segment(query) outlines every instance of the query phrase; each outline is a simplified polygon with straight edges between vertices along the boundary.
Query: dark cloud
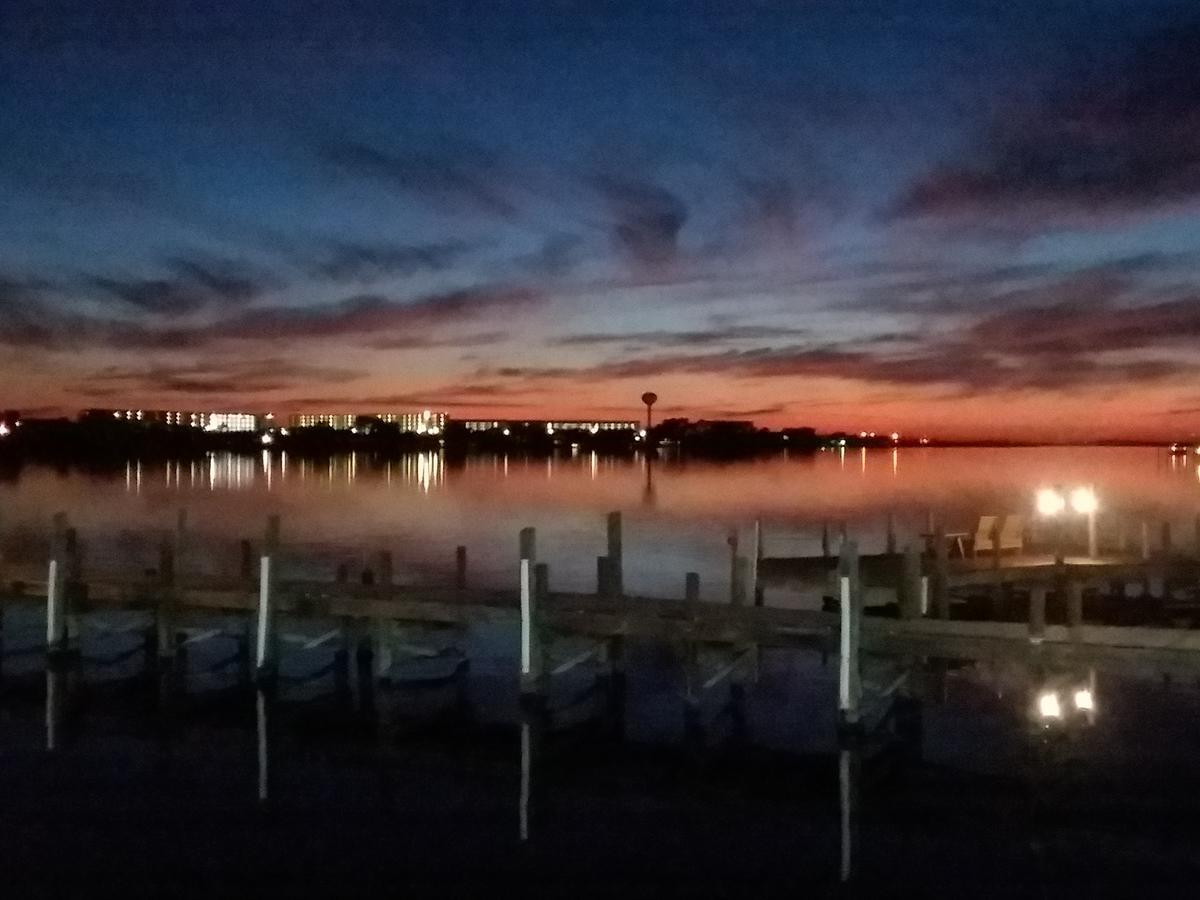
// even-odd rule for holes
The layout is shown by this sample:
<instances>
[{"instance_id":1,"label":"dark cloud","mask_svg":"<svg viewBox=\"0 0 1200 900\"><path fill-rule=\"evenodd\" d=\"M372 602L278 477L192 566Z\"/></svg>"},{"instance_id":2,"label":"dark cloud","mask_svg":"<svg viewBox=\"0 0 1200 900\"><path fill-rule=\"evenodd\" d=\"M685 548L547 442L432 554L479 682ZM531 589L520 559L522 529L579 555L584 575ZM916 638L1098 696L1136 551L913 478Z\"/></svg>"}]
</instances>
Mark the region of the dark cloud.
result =
<instances>
[{"instance_id":1,"label":"dark cloud","mask_svg":"<svg viewBox=\"0 0 1200 900\"><path fill-rule=\"evenodd\" d=\"M236 306L252 302L277 285L277 280L230 261L201 261L175 256L166 262L173 275L167 278L123 279L96 276L89 280L91 285L141 311L163 316L178 316L196 312L210 306Z\"/></svg>"},{"instance_id":2,"label":"dark cloud","mask_svg":"<svg viewBox=\"0 0 1200 900\"><path fill-rule=\"evenodd\" d=\"M507 220L516 219L518 211L507 185L509 178L494 154L473 144L455 140L445 142L435 151L393 148L383 149L361 141L330 141L318 149L320 159L343 175L370 180L419 198L448 211L462 213L481 213Z\"/></svg>"},{"instance_id":3,"label":"dark cloud","mask_svg":"<svg viewBox=\"0 0 1200 900\"><path fill-rule=\"evenodd\" d=\"M476 321L485 317L510 315L538 306L543 300L542 294L519 288L482 287L423 296L414 300L399 300L377 295L357 295L332 303L302 307L278 306L253 308L225 316L205 325L159 327L135 321L97 317L63 310L45 302L14 302L0 297L0 343L48 349L103 345L126 349L198 350L232 342L312 339L366 334L380 341L390 332L427 334L433 329Z\"/></svg>"},{"instance_id":4,"label":"dark cloud","mask_svg":"<svg viewBox=\"0 0 1200 900\"><path fill-rule=\"evenodd\" d=\"M504 315L534 306L542 301L542 295L529 290L502 288L475 288L430 295L414 301L403 301L372 294L354 296L335 303L306 307L279 307L255 309L221 322L209 332L231 339L327 337L360 333L377 334L392 330L420 329L473 320L490 315Z\"/></svg>"},{"instance_id":5,"label":"dark cloud","mask_svg":"<svg viewBox=\"0 0 1200 900\"><path fill-rule=\"evenodd\" d=\"M730 325L726 327L708 330L679 331L605 332L568 335L555 339L551 343L562 346L587 346L616 344L670 346L704 346L742 340L760 340L776 338L791 338L808 335L808 329L774 326Z\"/></svg>"},{"instance_id":6,"label":"dark cloud","mask_svg":"<svg viewBox=\"0 0 1200 900\"><path fill-rule=\"evenodd\" d=\"M237 360L179 366L169 366L155 363L144 366L111 366L89 374L86 380L73 387L80 395L96 398L120 395L129 398L166 393L188 395L198 398L221 397L289 390L306 383L344 383L361 377L362 373L356 370L298 363L285 358L269 358L258 360Z\"/></svg>"},{"instance_id":7,"label":"dark cloud","mask_svg":"<svg viewBox=\"0 0 1200 900\"><path fill-rule=\"evenodd\" d=\"M473 249L473 245L456 239L441 242L411 245L397 244L348 242L333 242L314 267L314 273L335 282L356 282L367 283L391 276L406 276L422 271L435 272L444 271Z\"/></svg>"},{"instance_id":8,"label":"dark cloud","mask_svg":"<svg viewBox=\"0 0 1200 900\"><path fill-rule=\"evenodd\" d=\"M649 182L603 175L592 178L590 183L601 194L614 220L611 233L615 246L638 265L653 266L671 262L677 256L679 235L688 217L688 207L677 195L663 187Z\"/></svg>"},{"instance_id":9,"label":"dark cloud","mask_svg":"<svg viewBox=\"0 0 1200 900\"><path fill-rule=\"evenodd\" d=\"M802 209L802 201L795 184L785 177L778 176L744 177L738 179L738 184L746 199L742 222L754 235L786 239L795 237L798 232Z\"/></svg>"},{"instance_id":10,"label":"dark cloud","mask_svg":"<svg viewBox=\"0 0 1200 900\"><path fill-rule=\"evenodd\" d=\"M402 334L379 338L368 341L366 345L373 349L386 350L420 350L440 348L461 348L496 345L509 339L511 333L504 331L487 331L467 334L437 337L427 334L406 335Z\"/></svg>"},{"instance_id":11,"label":"dark cloud","mask_svg":"<svg viewBox=\"0 0 1200 900\"><path fill-rule=\"evenodd\" d=\"M949 321L940 312L929 316L930 328L873 335L831 344L745 347L727 346L736 328L695 333L649 333L636 335L661 349L721 347L711 352L640 352L627 346L623 357L580 368L510 366L489 370L490 375L534 384L550 380L587 382L672 375L718 375L742 379L813 378L826 377L905 387L931 387L955 396L999 395L1007 391L1057 391L1087 387L1126 388L1166 382L1200 373L1200 365L1189 352L1200 336L1200 294L1192 287L1148 290L1103 266L1033 287L1029 284L977 296L973 309ZM634 335L600 334L563 338L568 345L634 344ZM742 331L743 338L768 340L782 336L752 327Z\"/></svg>"},{"instance_id":12,"label":"dark cloud","mask_svg":"<svg viewBox=\"0 0 1200 900\"><path fill-rule=\"evenodd\" d=\"M900 216L1021 211L1041 212L1048 216L1134 209L1192 198L1200 193L1200 60L1200 24L1162 30L1140 40L1121 60L1099 60L1082 72L1067 67L1042 100L1008 110L994 125L971 159L942 167L917 181L902 199L897 211Z\"/></svg>"},{"instance_id":13,"label":"dark cloud","mask_svg":"<svg viewBox=\"0 0 1200 900\"><path fill-rule=\"evenodd\" d=\"M516 261L517 266L536 275L559 276L566 274L575 265L578 247L584 242L578 235L559 233L547 237L537 252L520 257Z\"/></svg>"}]
</instances>

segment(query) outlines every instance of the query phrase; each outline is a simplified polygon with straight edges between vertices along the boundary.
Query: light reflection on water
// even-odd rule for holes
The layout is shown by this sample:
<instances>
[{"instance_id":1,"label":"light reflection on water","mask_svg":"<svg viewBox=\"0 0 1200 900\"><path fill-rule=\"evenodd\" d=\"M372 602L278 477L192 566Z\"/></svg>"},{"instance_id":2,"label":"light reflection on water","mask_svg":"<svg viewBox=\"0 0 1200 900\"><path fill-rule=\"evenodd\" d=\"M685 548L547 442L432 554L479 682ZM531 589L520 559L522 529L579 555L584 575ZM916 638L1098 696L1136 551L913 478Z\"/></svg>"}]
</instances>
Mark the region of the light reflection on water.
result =
<instances>
[{"instance_id":1,"label":"light reflection on water","mask_svg":"<svg viewBox=\"0 0 1200 900\"><path fill-rule=\"evenodd\" d=\"M768 556L820 553L820 525L828 520L835 534L842 522L868 553L882 548L887 514L893 512L902 544L924 530L931 511L951 531L971 531L981 514L1030 513L1035 489L1048 485L1094 484L1101 501L1100 529L1113 529L1117 515L1154 522L1171 519L1181 542L1190 542L1200 504L1200 474L1195 456L1175 456L1154 448L940 449L857 450L850 462L844 449L813 455L790 453L766 459L721 464L694 460L617 458L567 451L556 457L477 456L453 462L434 452L381 460L360 452L316 460L265 450L259 455L210 454L200 459L150 463L131 459L122 474L102 475L27 467L13 480L0 483L5 530L16 526L44 532L54 511L63 509L96 549L118 529L168 529L178 508L187 507L198 540L258 537L268 514L282 515L286 541L392 550L399 566L451 568L456 544L469 547L473 582L504 581L513 575L517 531L527 524L539 528L540 556L549 563L556 587L589 589L595 577L595 557L604 551L604 512L624 512L626 581L632 592L681 594L684 572L700 572L702 597L721 598L728 584L727 534L741 528L747 547L754 518L762 517Z\"/></svg>"}]
</instances>

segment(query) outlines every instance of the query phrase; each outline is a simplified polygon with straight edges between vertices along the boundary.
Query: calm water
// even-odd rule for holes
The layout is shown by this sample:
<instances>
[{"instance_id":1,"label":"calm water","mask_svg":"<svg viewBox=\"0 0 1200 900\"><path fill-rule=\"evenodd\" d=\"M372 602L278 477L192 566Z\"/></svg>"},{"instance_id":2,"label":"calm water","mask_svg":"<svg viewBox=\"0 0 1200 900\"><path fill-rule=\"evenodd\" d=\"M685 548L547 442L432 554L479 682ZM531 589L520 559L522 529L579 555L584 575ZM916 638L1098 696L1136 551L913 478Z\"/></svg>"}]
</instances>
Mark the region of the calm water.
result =
<instances>
[{"instance_id":1,"label":"calm water","mask_svg":"<svg viewBox=\"0 0 1200 900\"><path fill-rule=\"evenodd\" d=\"M153 544L141 545L133 531L172 528L178 508L188 509L196 549L188 565L208 570L236 566L235 539L261 536L267 514L282 515L285 541L294 548L293 563L331 570L340 561L367 564L370 552L389 549L406 581L444 579L452 567L455 545L467 545L474 583L506 584L514 578L518 529L529 524L538 528L539 557L550 564L554 587L586 590L595 584L595 557L605 552L604 513L619 509L625 516L625 582L630 593L681 595L684 572L700 572L702 597L722 600L728 593L728 534L736 529L748 548L754 519L764 521L767 556L819 553L821 522L844 523L866 552L883 548L887 510L895 513L902 542L923 531L930 511L951 530L973 531L980 514L1029 513L1037 487L1093 484L1101 500L1100 529L1115 533L1117 517L1173 521L1179 541L1191 541L1200 499L1199 457L1175 457L1153 448L1053 448L827 452L724 465L691 461L661 461L648 474L644 459L612 459L585 454L548 459L474 458L452 466L433 453L382 463L357 454L319 462L265 454L261 458L214 455L203 461L149 465L131 462L125 471L102 476L29 467L0 487L3 530L44 535L53 512L64 509L87 542L91 556L118 564L153 561Z\"/></svg>"},{"instance_id":2,"label":"calm water","mask_svg":"<svg viewBox=\"0 0 1200 900\"><path fill-rule=\"evenodd\" d=\"M46 689L39 655L19 652L37 642L41 611L11 607L6 613L0 721L0 868L20 896L78 894L85 885L117 885L127 895L240 893L389 896L407 890L478 895L477 886L569 894L686 890L693 895L839 893L845 847L834 736L836 667L810 653L766 652L759 681L746 687L744 734L731 724L723 687L706 699L703 745L686 744L678 663L670 647L631 642L626 738L619 742L588 732L553 736L535 747L524 840L520 839L521 741L511 633L482 627L461 638L472 672L459 690L386 696L373 729L329 702L327 681L288 690L269 710L265 757L253 698L209 702L204 689L229 683L201 670L228 649L199 644L193 655L192 697L169 711L115 676L137 673L138 657L115 669L92 664L62 709L53 751L46 750ZM214 457L201 464L131 465L113 477L29 468L0 486L0 515L9 559L39 558L52 512L66 509L94 561L154 565L153 529L172 529L177 509L187 508L194 534L187 564L195 569L233 569L238 538L259 536L268 513L282 514L291 567L311 570L369 561L362 549L391 549L406 580L445 580L457 544L468 545L476 583L512 583L519 527L535 525L556 586L590 588L605 539L603 513L625 513L626 584L631 592L680 594L684 571L698 570L708 600L726 597L730 528L748 542L753 519L764 520L769 555L817 552L822 521L842 522L872 550L882 545L886 510L895 511L903 541L923 530L929 508L952 529L970 530L980 513L1028 512L1035 489L1046 484L1094 484L1108 518L1170 519L1186 541L1200 503L1196 462L1146 448L831 453L726 465L664 462L653 467L651 491L642 461L577 457L552 460L476 459L452 468L433 455L376 465L361 456L317 464L291 459ZM978 895L1042 894L1068 883L1189 897L1200 871L1193 847L1200 834L1200 692L1195 685L990 664L953 667L936 675L939 701L926 703L919 756L864 767L852 857L853 878L867 896ZM1046 679L1094 677L1097 714L1046 730L1031 719L1029 706ZM97 633L84 642L88 654L119 653L131 640ZM318 650L284 663L294 675L329 661ZM259 801L262 759L269 762L269 802Z\"/></svg>"}]
</instances>

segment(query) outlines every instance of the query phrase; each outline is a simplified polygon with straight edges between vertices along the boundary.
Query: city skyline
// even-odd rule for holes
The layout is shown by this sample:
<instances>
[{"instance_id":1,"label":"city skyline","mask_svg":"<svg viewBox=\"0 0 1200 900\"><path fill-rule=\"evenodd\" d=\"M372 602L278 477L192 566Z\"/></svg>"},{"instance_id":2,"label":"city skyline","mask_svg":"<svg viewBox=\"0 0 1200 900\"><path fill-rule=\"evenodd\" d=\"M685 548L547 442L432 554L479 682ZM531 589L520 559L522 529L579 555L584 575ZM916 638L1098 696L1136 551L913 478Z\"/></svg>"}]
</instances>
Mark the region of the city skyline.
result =
<instances>
[{"instance_id":1,"label":"city skyline","mask_svg":"<svg viewBox=\"0 0 1200 900\"><path fill-rule=\"evenodd\" d=\"M641 419L640 392L657 391L656 418L750 419L763 426L933 434L949 439L1164 440L1200 433L1200 209L1200 19L1193 4L1098 2L967 4L922 0L889 15L870 3L778 4L680 6L672 3L406 4L359 11L270 2L213 17L193 3L171 3L172 16L66 2L6 19L0 32L0 115L11 124L0 154L0 404L32 416L68 415L137 398L149 409L274 409L282 414L364 408L444 409L453 419Z\"/></svg>"}]
</instances>

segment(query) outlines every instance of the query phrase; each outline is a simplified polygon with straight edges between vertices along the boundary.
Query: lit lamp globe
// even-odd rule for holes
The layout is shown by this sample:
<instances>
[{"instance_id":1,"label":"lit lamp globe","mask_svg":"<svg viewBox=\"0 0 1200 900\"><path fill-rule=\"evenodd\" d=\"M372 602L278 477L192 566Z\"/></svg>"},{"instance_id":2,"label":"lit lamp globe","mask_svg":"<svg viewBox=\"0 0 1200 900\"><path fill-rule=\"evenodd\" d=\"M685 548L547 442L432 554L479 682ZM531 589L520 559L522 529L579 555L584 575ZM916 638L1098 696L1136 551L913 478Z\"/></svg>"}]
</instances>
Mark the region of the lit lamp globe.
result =
<instances>
[{"instance_id":1,"label":"lit lamp globe","mask_svg":"<svg viewBox=\"0 0 1200 900\"><path fill-rule=\"evenodd\" d=\"M1036 496L1036 507L1039 514L1048 517L1055 517L1064 510L1066 505L1066 500L1060 492L1052 489L1041 489Z\"/></svg>"},{"instance_id":2,"label":"lit lamp globe","mask_svg":"<svg viewBox=\"0 0 1200 900\"><path fill-rule=\"evenodd\" d=\"M1087 515L1094 514L1098 509L1098 499L1093 489L1086 487L1081 487L1074 490L1071 495L1071 506L1076 513Z\"/></svg>"}]
</instances>

